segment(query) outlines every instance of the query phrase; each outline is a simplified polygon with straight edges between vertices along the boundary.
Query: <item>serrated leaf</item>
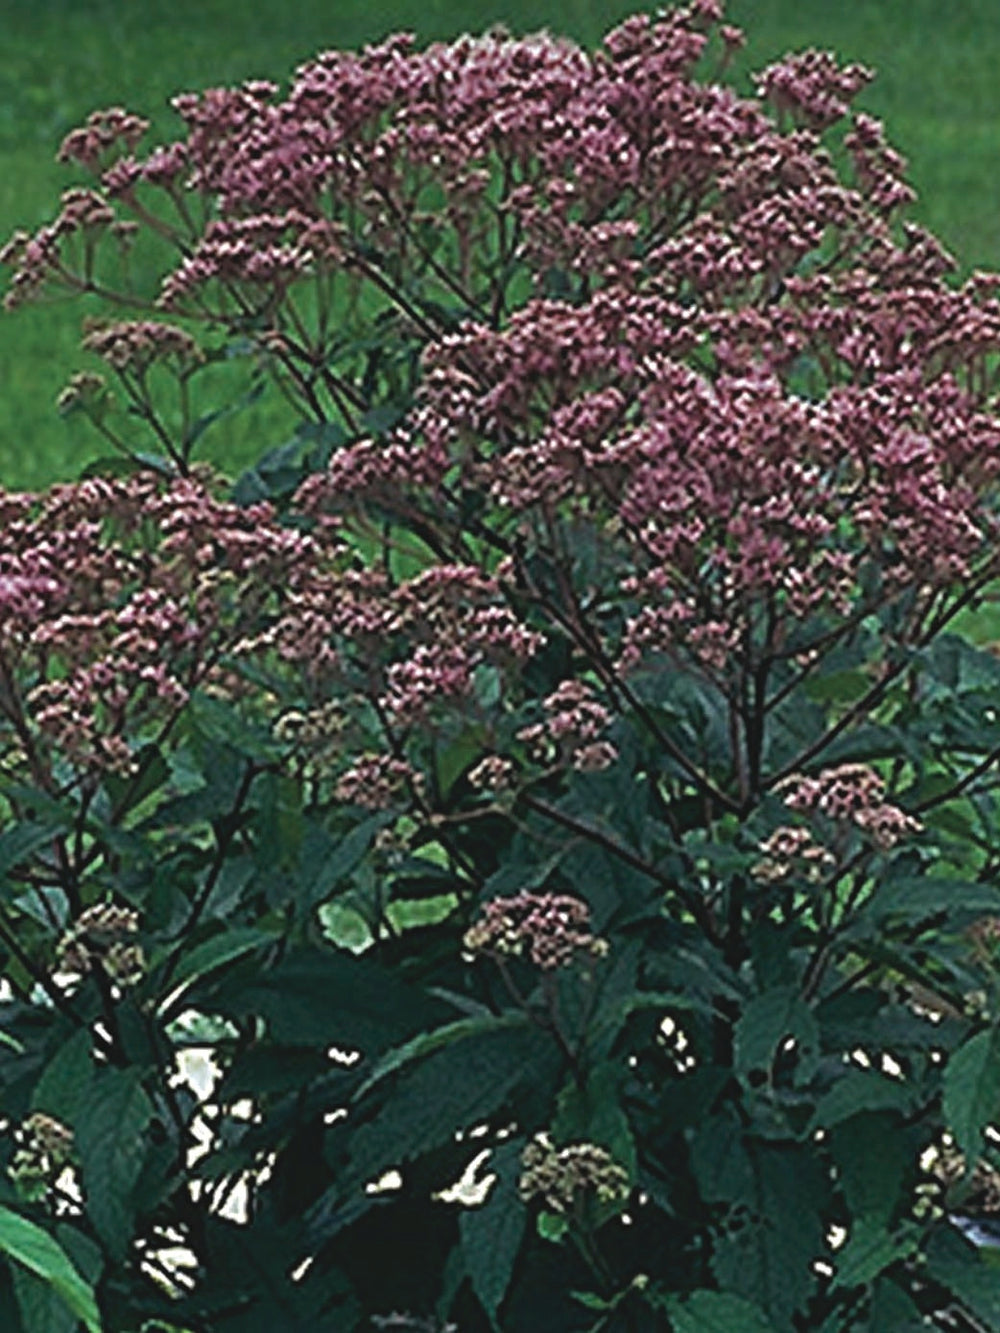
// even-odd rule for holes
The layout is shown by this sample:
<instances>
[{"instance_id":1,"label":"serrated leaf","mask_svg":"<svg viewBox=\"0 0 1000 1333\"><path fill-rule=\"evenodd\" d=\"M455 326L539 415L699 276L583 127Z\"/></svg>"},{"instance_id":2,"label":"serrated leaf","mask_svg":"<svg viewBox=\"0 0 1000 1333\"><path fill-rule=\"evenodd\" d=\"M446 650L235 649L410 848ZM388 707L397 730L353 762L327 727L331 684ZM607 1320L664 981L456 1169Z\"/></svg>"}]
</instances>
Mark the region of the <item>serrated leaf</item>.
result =
<instances>
[{"instance_id":1,"label":"serrated leaf","mask_svg":"<svg viewBox=\"0 0 1000 1333\"><path fill-rule=\"evenodd\" d=\"M175 1011L182 997L194 983L252 951L274 941L274 935L254 928L239 927L221 931L184 953L170 980L168 1001L160 1011L160 1017L167 1017Z\"/></svg>"},{"instance_id":2,"label":"serrated leaf","mask_svg":"<svg viewBox=\"0 0 1000 1333\"><path fill-rule=\"evenodd\" d=\"M780 986L767 991L751 1000L747 1005L736 1026L734 1037L735 1045L734 1060L737 1074L744 1082L753 1071L770 1071L779 1049L786 1040L795 1040L799 1063L808 1068L814 1062L819 1048L819 1027L812 1012L795 986Z\"/></svg>"},{"instance_id":3,"label":"serrated leaf","mask_svg":"<svg viewBox=\"0 0 1000 1333\"><path fill-rule=\"evenodd\" d=\"M892 1264L911 1255L917 1247L916 1237L903 1231L890 1231L882 1216L863 1215L854 1219L847 1244L836 1256L835 1287L849 1288L869 1284Z\"/></svg>"},{"instance_id":4,"label":"serrated leaf","mask_svg":"<svg viewBox=\"0 0 1000 1333\"><path fill-rule=\"evenodd\" d=\"M940 1283L949 1291L990 1330L1000 1328L1000 1284L995 1270L984 1263L978 1251L953 1228L944 1226L932 1237L927 1249L927 1272L932 1279Z\"/></svg>"},{"instance_id":5,"label":"serrated leaf","mask_svg":"<svg viewBox=\"0 0 1000 1333\"><path fill-rule=\"evenodd\" d=\"M532 1025L518 1029L502 1029L475 1033L432 1054L416 1066L406 1071L373 1121L361 1127L354 1136L348 1177L356 1184L364 1184L389 1167L396 1167L447 1141L460 1129L467 1129L501 1107L518 1084L545 1082L561 1064L558 1050L550 1037Z\"/></svg>"},{"instance_id":6,"label":"serrated leaf","mask_svg":"<svg viewBox=\"0 0 1000 1333\"><path fill-rule=\"evenodd\" d=\"M0 1206L0 1251L48 1284L90 1333L101 1333L101 1323L93 1290L76 1269L63 1249L51 1235L34 1223L5 1207Z\"/></svg>"},{"instance_id":7,"label":"serrated leaf","mask_svg":"<svg viewBox=\"0 0 1000 1333\"><path fill-rule=\"evenodd\" d=\"M945 1117L965 1158L970 1171L982 1153L982 1132L1000 1110L1000 1030L994 1029L975 1034L952 1054L944 1074L944 1109Z\"/></svg>"},{"instance_id":8,"label":"serrated leaf","mask_svg":"<svg viewBox=\"0 0 1000 1333\"><path fill-rule=\"evenodd\" d=\"M725 1231L718 1237L712 1260L712 1269L721 1289L740 1295L764 1310L780 1330L790 1327L794 1313L803 1309L816 1285L813 1263L825 1250L825 1225L822 1217L829 1191L816 1158L809 1150L749 1143L747 1147L754 1181L749 1198L730 1218Z\"/></svg>"},{"instance_id":9,"label":"serrated leaf","mask_svg":"<svg viewBox=\"0 0 1000 1333\"><path fill-rule=\"evenodd\" d=\"M463 1209L459 1221L462 1252L466 1271L474 1291L495 1330L499 1333L498 1314L509 1285L526 1226L527 1211L519 1196L517 1189L524 1139L512 1139L493 1150L488 1169L498 1177L484 1204L478 1207Z\"/></svg>"},{"instance_id":10,"label":"serrated leaf","mask_svg":"<svg viewBox=\"0 0 1000 1333\"><path fill-rule=\"evenodd\" d=\"M88 1099L94 1072L92 1053L93 1039L88 1029L82 1029L73 1034L58 1050L43 1072L32 1094L31 1109L45 1112L71 1124L75 1123L77 1115Z\"/></svg>"},{"instance_id":11,"label":"serrated leaf","mask_svg":"<svg viewBox=\"0 0 1000 1333\"><path fill-rule=\"evenodd\" d=\"M525 1027L529 1020L523 1013L517 1012L497 1017L491 1014L460 1019L427 1032L422 1032L407 1042L389 1051L376 1062L371 1072L357 1090L356 1099L365 1096L388 1075L453 1043L483 1034L505 1029Z\"/></svg>"},{"instance_id":12,"label":"serrated leaf","mask_svg":"<svg viewBox=\"0 0 1000 1333\"><path fill-rule=\"evenodd\" d=\"M965 913L981 915L1000 911L1000 895L995 888L978 881L927 877L907 876L887 881L881 885L865 908L863 915L869 924L873 918L880 920L890 916L918 920L938 914L945 908L949 914Z\"/></svg>"},{"instance_id":13,"label":"serrated leaf","mask_svg":"<svg viewBox=\"0 0 1000 1333\"><path fill-rule=\"evenodd\" d=\"M139 1070L106 1069L96 1081L88 1103L76 1121L76 1139L81 1161L88 1214L98 1234L116 1259L124 1260L131 1240L135 1207L132 1192L147 1154L145 1132L154 1111L142 1084Z\"/></svg>"},{"instance_id":14,"label":"serrated leaf","mask_svg":"<svg viewBox=\"0 0 1000 1333\"><path fill-rule=\"evenodd\" d=\"M905 1083L874 1070L857 1069L844 1072L830 1090L819 1099L809 1129L830 1128L862 1112L892 1110L904 1113L910 1109L914 1100L914 1090Z\"/></svg>"},{"instance_id":15,"label":"serrated leaf","mask_svg":"<svg viewBox=\"0 0 1000 1333\"><path fill-rule=\"evenodd\" d=\"M668 1307L674 1333L775 1333L775 1326L758 1306L742 1297L725 1292L701 1290L684 1299L670 1300Z\"/></svg>"}]
</instances>

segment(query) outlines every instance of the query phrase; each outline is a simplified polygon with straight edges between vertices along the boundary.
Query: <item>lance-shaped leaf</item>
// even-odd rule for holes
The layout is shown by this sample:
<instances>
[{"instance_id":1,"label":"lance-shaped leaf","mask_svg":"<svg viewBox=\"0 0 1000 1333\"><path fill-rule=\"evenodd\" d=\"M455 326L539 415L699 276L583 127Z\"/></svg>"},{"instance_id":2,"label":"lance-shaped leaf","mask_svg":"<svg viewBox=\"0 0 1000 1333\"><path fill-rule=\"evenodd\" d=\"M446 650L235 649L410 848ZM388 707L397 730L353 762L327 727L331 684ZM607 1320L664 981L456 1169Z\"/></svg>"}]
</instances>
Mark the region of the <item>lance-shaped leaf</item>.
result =
<instances>
[{"instance_id":1,"label":"lance-shaped leaf","mask_svg":"<svg viewBox=\"0 0 1000 1333\"><path fill-rule=\"evenodd\" d=\"M0 1206L0 1251L49 1285L73 1314L83 1323L88 1333L101 1333L101 1323L93 1289L82 1277L58 1242L45 1230L10 1209Z\"/></svg>"}]
</instances>

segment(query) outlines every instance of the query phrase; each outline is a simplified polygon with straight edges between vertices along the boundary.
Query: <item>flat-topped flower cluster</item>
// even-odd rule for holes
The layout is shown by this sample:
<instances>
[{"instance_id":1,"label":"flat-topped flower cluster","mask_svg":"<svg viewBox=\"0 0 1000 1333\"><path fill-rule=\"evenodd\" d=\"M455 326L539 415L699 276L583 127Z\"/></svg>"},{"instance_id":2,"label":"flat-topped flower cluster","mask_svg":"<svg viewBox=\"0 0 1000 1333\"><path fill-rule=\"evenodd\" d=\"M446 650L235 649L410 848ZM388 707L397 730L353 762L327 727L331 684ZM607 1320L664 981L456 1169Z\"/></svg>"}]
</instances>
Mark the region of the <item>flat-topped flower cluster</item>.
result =
<instances>
[{"instance_id":1,"label":"flat-topped flower cluster","mask_svg":"<svg viewBox=\"0 0 1000 1333\"><path fill-rule=\"evenodd\" d=\"M911 1327L988 1297L942 1206L920 1208L923 1152L951 1123L967 1163L983 1149L995 1026L1000 668L991 654L947 633L996 580L1000 531L1000 277L956 278L952 258L903 215L913 193L879 122L853 107L870 71L812 51L770 65L744 97L721 81L742 43L714 0L622 23L594 54L545 34L518 39L501 30L420 49L406 36L302 64L287 89L262 81L178 96L179 137L147 150L148 122L120 108L97 113L65 139L60 158L83 174L53 222L4 246L9 306L77 292L106 309L83 333L94 366L73 376L58 406L86 417L120 455L113 469L35 496L0 491L0 956L18 998L3 1010L0 1081L12 1090L7 1169L25 1201L76 1229L106 1306L185 1328L246 1317L245 1257L260 1265L260 1324L365 1327L394 1319L523 1333L550 1327ZM302 424L232 485L196 455L206 430L267 383L285 396ZM210 1101L190 1104L174 1056L195 1030L210 1031L217 1071ZM194 403L250 361L250 383L203 417ZM191 1244L190 1292L155 1263ZM460 1205L486 1154L500 1181ZM107 1165L122 1122L139 1128ZM64 1168L80 1197L56 1198Z\"/></svg>"}]
</instances>

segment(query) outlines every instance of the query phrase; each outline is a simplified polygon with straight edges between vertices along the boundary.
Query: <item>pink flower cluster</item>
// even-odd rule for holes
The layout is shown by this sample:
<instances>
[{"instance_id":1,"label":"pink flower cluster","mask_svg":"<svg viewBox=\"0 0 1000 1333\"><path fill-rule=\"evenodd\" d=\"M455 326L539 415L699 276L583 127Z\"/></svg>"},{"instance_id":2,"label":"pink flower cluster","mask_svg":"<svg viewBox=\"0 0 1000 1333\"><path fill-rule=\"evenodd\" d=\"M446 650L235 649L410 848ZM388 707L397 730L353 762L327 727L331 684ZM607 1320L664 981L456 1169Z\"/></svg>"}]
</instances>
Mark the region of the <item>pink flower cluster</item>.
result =
<instances>
[{"instance_id":1,"label":"pink flower cluster","mask_svg":"<svg viewBox=\"0 0 1000 1333\"><path fill-rule=\"evenodd\" d=\"M464 942L469 952L504 957L524 957L545 972L569 966L582 957L600 957L607 951L606 942L592 933L590 926L590 909L584 900L568 895L524 891L514 896L493 899L483 905L480 918L466 933Z\"/></svg>"},{"instance_id":2,"label":"pink flower cluster","mask_svg":"<svg viewBox=\"0 0 1000 1333\"><path fill-rule=\"evenodd\" d=\"M156 362L168 361L182 370L203 360L203 353L192 336L180 328L157 321L140 320L136 321L119 321L89 326L82 343L85 349L93 352L119 371L126 370L141 376Z\"/></svg>"},{"instance_id":3,"label":"pink flower cluster","mask_svg":"<svg viewBox=\"0 0 1000 1333\"><path fill-rule=\"evenodd\" d=\"M213 283L232 288L248 285L280 292L317 265L334 263L339 254L333 226L321 219L314 219L294 209L281 214L264 214L242 219L212 221L190 256L164 282L158 305L167 310L205 310L203 288Z\"/></svg>"},{"instance_id":4,"label":"pink flower cluster","mask_svg":"<svg viewBox=\"0 0 1000 1333\"><path fill-rule=\"evenodd\" d=\"M373 811L388 809L402 797L407 800L412 789L420 787L420 776L405 762L386 755L366 755L359 758L339 779L334 789L336 798L347 804L354 804Z\"/></svg>"},{"instance_id":5,"label":"pink flower cluster","mask_svg":"<svg viewBox=\"0 0 1000 1333\"><path fill-rule=\"evenodd\" d=\"M63 193L61 211L53 222L32 235L18 230L0 250L0 264L14 268L10 288L4 299L4 307L10 310L38 296L49 283L69 283L67 246L69 242L82 242L84 270L89 269L94 249L99 239L115 227L116 217L114 210L100 193L88 189L74 188Z\"/></svg>"},{"instance_id":6,"label":"pink flower cluster","mask_svg":"<svg viewBox=\"0 0 1000 1333\"><path fill-rule=\"evenodd\" d=\"M857 64L839 68L834 57L828 52L809 50L797 55L792 55L766 69L755 81L759 94L781 110L787 110L812 128L824 129L846 115L855 96L874 76L873 71Z\"/></svg>"},{"instance_id":7,"label":"pink flower cluster","mask_svg":"<svg viewBox=\"0 0 1000 1333\"><path fill-rule=\"evenodd\" d=\"M53 489L41 497L0 494L3 530L0 540L0 750L52 791L62 767L131 770L136 750L183 707L192 689L211 682L222 653L232 650L259 616L276 603L285 584L304 574L318 557L309 538L276 524L267 505L244 510L216 498L203 482L189 478L165 487L150 474L123 480L94 479Z\"/></svg>"},{"instance_id":8,"label":"pink flower cluster","mask_svg":"<svg viewBox=\"0 0 1000 1333\"><path fill-rule=\"evenodd\" d=\"M533 757L546 761L564 763L581 772L599 771L608 767L617 759L617 751L613 744L601 738L612 721L611 712L594 698L592 690L583 681L573 679L562 682L543 702L545 720L521 729L517 734L518 739L525 743Z\"/></svg>"},{"instance_id":9,"label":"pink flower cluster","mask_svg":"<svg viewBox=\"0 0 1000 1333\"><path fill-rule=\"evenodd\" d=\"M810 882L814 882L828 873L837 860L830 851L815 840L809 830L803 827L781 826L759 845L763 858L752 867L751 873L756 880L765 883L783 883L795 874Z\"/></svg>"},{"instance_id":10,"label":"pink flower cluster","mask_svg":"<svg viewBox=\"0 0 1000 1333\"><path fill-rule=\"evenodd\" d=\"M824 770L814 777L795 777L787 780L784 801L791 809L803 812L819 812L835 822L853 824L881 850L889 850L901 839L919 832L922 827L919 821L895 805L884 801L885 782L876 771L864 764L845 764Z\"/></svg>"},{"instance_id":11,"label":"pink flower cluster","mask_svg":"<svg viewBox=\"0 0 1000 1333\"><path fill-rule=\"evenodd\" d=\"M52 662L36 672L34 701L51 742L81 754L124 745L123 699L178 707L221 638L305 678L310 712L336 687L398 733L470 700L491 671L511 682L555 626L594 673L655 671L665 661L700 673L735 706L756 691L766 712L773 680L907 589L915 595L897 633L906 642L947 589L977 582L995 568L1000 432L995 410L995 363L1000 347L999 282L978 276L958 286L942 247L898 216L910 196L903 162L873 118L850 109L869 72L814 51L791 57L760 74L756 101L696 75L707 51L725 60L740 41L714 0L698 0L654 18L629 18L594 55L544 34L517 40L500 31L419 50L403 36L356 53L328 52L298 68L287 91L259 81L177 98L183 137L137 158L143 122L119 110L95 115L62 150L94 175L93 189L71 191L53 225L14 239L0 257L14 268L9 304L57 285L88 288L119 209L180 247L158 299L187 317L255 336L285 389L294 380L317 421L339 412L349 440L297 493L288 527L266 507L226 508L196 482L146 489L134 523L153 523L165 574L152 576L133 551L71 521L36 544L21 538L16 498L10 550L0 547L0 603L25 610L19 624L82 616L53 639ZM570 685L521 738L584 770L612 763L603 704ZM155 355L195 355L171 327L143 319L88 334L91 347L118 369L139 370ZM350 350L333 308L372 313L385 357ZM384 436L367 427L382 392L394 405L414 391L414 407ZM905 831L877 800L863 817L882 844ZM420 540L425 573L395 562L407 530ZM150 645L163 640L189 664L161 675ZM97 401L104 389L79 380L66 404ZM85 572L68 595L65 574L96 560L93 597ZM302 278L313 283L309 301L294 302ZM374 555L383 520L393 537ZM135 625L118 624L131 598Z\"/></svg>"},{"instance_id":12,"label":"pink flower cluster","mask_svg":"<svg viewBox=\"0 0 1000 1333\"><path fill-rule=\"evenodd\" d=\"M307 581L290 589L286 608L254 646L273 646L285 661L304 666L316 680L335 672L341 682L377 699L380 705L398 724L411 724L441 702L463 700L471 694L477 668L488 663L502 669L515 668L533 655L541 644L540 634L524 625L505 603L499 582L474 566L436 565L395 586L382 573L372 570L314 570Z\"/></svg>"},{"instance_id":13,"label":"pink flower cluster","mask_svg":"<svg viewBox=\"0 0 1000 1333\"><path fill-rule=\"evenodd\" d=\"M119 106L92 113L83 127L71 131L64 139L58 154L58 160L62 162L75 161L92 170L96 170L107 161L108 156L121 146L127 151L133 151L149 129L149 122Z\"/></svg>"}]
</instances>

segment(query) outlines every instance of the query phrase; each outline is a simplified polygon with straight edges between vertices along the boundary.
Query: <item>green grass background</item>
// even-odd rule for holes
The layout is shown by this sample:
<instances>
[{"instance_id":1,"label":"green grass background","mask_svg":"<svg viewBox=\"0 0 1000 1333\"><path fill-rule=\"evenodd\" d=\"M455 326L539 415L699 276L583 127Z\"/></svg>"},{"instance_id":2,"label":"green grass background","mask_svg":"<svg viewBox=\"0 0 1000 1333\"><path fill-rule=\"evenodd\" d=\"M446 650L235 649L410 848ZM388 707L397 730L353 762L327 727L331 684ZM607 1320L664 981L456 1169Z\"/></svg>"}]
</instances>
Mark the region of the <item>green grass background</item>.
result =
<instances>
[{"instance_id":1,"label":"green grass background","mask_svg":"<svg viewBox=\"0 0 1000 1333\"><path fill-rule=\"evenodd\" d=\"M285 78L296 64L322 48L357 45L403 27L426 39L447 37L503 20L518 33L548 26L592 45L606 28L639 6L629 0L498 0L487 6L467 0L256 0L0 0L0 237L19 225L33 228L49 218L73 174L52 161L61 136L95 107L121 103L150 116L162 135L172 131L167 101L174 92L255 77ZM892 141L907 155L920 199L914 214L943 238L964 267L1000 267L1000 0L730 0L728 16L746 29L749 41L740 69L758 68L786 50L817 44L877 67L878 77L861 104L887 121ZM71 371L83 363L77 348L82 307L75 302L0 315L0 485L30 488L74 476L100 448L81 422L59 419L53 401ZM231 470L280 440L288 426L279 407L266 401L216 430L207 452Z\"/></svg>"}]
</instances>

